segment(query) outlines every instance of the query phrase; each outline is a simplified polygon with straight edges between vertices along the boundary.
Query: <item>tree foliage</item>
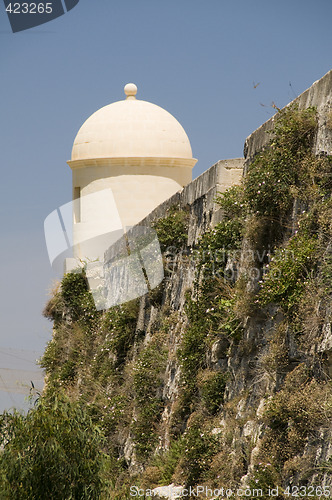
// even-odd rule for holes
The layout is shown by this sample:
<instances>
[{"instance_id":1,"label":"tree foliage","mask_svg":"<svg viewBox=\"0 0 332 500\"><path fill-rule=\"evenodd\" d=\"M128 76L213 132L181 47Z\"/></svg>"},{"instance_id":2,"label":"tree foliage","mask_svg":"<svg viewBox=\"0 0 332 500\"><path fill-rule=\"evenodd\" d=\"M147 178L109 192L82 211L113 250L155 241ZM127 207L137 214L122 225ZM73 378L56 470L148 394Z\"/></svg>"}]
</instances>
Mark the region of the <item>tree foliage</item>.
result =
<instances>
[{"instance_id":1,"label":"tree foliage","mask_svg":"<svg viewBox=\"0 0 332 500\"><path fill-rule=\"evenodd\" d=\"M29 411L27 415L16 412L2 414L0 420L1 437L0 470L0 483L1 499L7 500L50 499L75 499L79 500L86 499L90 500L100 498L103 483L102 476L105 459L102 451L103 443L103 438L97 426L93 424L83 407L76 402L72 402L65 396L59 395L50 402L46 402L41 399L35 408Z\"/></svg>"}]
</instances>

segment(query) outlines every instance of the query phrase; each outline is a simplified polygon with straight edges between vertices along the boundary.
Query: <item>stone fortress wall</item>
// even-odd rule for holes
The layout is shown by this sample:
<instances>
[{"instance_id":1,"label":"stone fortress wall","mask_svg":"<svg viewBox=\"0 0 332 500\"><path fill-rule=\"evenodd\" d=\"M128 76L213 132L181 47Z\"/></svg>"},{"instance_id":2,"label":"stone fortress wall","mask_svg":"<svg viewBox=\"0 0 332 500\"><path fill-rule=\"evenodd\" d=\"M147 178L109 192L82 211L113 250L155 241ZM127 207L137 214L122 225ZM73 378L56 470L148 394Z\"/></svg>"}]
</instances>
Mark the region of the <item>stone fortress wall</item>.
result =
<instances>
[{"instance_id":1,"label":"stone fortress wall","mask_svg":"<svg viewBox=\"0 0 332 500\"><path fill-rule=\"evenodd\" d=\"M252 316L245 328L243 348L233 346L229 352L224 338L216 340L211 347L207 363L212 370L218 370L224 366L232 374L225 390L226 402L238 401L231 411L225 410L217 432L234 433L232 444L233 453L240 449L246 449L248 440L253 445L248 454L248 472L253 470L260 452L260 436L265 424L261 420L267 397L272 397L279 382L279 378L260 376L261 370L260 359L265 351L262 346L268 345L272 329L277 327L278 322L265 321L259 316ZM169 208L176 205L187 210L189 214L188 247L192 250L199 238L222 219L223 214L215 200L217 194L241 180L243 163L246 168L260 149L266 145L271 136L265 132L273 126L273 118L248 137L245 144L245 158L219 161L187 186L159 206L140 222L140 226L150 226L154 220L167 216ZM181 252L172 256L172 272L163 283L162 305L167 303L169 314L176 318L175 324L170 328L168 340L168 357L167 366L163 375L163 399L165 406L161 419L163 424L160 439L161 446L167 449L169 445L172 419L177 407L179 390L181 382L181 369L175 354L187 329L186 303L188 290L193 290L195 279L195 257L186 259ZM316 152L329 152L328 143L331 131L328 127L331 110L332 84L332 71L295 100L301 106L316 105L319 113L319 129L317 133ZM162 317L162 309L152 303L148 293L141 298L136 329L145 333L144 343L148 344L152 337L158 322ZM325 463L331 455L331 428L320 428L317 432L321 439L308 444L304 454L305 460L310 456L316 456L317 463ZM317 350L326 355L330 360L332 341L330 320L328 314L323 319L323 339L318 341ZM130 432L124 444L124 455L130 470L136 472L139 465L136 459L134 442ZM292 360L297 359L298 355L292 337L288 335L285 348ZM105 262L116 258L120 250L116 245L105 253ZM321 481L330 485L330 479L327 474ZM241 258L245 258L245 249ZM230 416L233 410L235 417ZM234 431L234 420L237 424Z\"/></svg>"},{"instance_id":2,"label":"stone fortress wall","mask_svg":"<svg viewBox=\"0 0 332 500\"><path fill-rule=\"evenodd\" d=\"M288 105L298 105L301 110L309 107L316 107L318 114L318 131L316 139L315 154L323 152L327 154L332 154L332 70L331 70L320 79L312 84L313 85L301 94ZM256 153L265 147L271 137L267 132L273 128L274 121L274 117L272 117L246 138L244 146L245 165L249 165Z\"/></svg>"},{"instance_id":3,"label":"stone fortress wall","mask_svg":"<svg viewBox=\"0 0 332 500\"><path fill-rule=\"evenodd\" d=\"M244 146L244 158L230 159L219 161L182 189L156 208L137 225L151 226L152 221L164 217L170 207L176 205L180 208L191 207L191 211L195 216L195 223L190 224L188 245L192 245L208 227L212 227L220 221L221 213L215 201L216 195L225 191L233 185L239 183L243 173L259 150L265 147L271 137L267 132L273 128L274 117L272 117L251 134L246 140ZM288 105L297 104L301 109L311 106L317 107L319 122L315 149L316 153L332 154L332 69L327 74L317 81ZM119 249L123 247L123 242L119 240L105 252L105 262L115 257Z\"/></svg>"},{"instance_id":4,"label":"stone fortress wall","mask_svg":"<svg viewBox=\"0 0 332 500\"><path fill-rule=\"evenodd\" d=\"M267 353L272 330L278 327L280 316L266 321L258 315L250 317L246 326L241 347L232 341L231 345L222 338L216 339L207 354L207 364L211 370L226 369L231 375L225 390L225 401L233 403L232 410L223 410L222 417L216 429L218 433L233 435L231 449L233 455L238 449L246 453L246 466L248 473L253 471L258 459L262 442L260 437L265 425L262 418L267 399L274 396L281 377L269 374L262 369L261 358ZM131 242L136 243L134 230L152 226L154 221L166 217L171 207L175 206L187 210L189 218L188 245L190 251L201 236L222 219L223 214L215 200L217 195L231 186L240 182L244 170L272 136L265 132L273 126L272 118L246 139L244 158L220 161L156 208L137 225L105 252L104 264L107 270L108 263L120 261L119 270L113 282L107 281L107 291L111 294L114 289L121 289L121 258L128 258L124 254ZM133 346L133 353L139 352L141 344L148 345L164 318L170 316L173 322L169 329L167 344L168 355L166 367L162 374L162 396L164 407L161 418L162 426L158 440L158 449L167 449L170 443L173 417L177 410L179 390L181 382L181 366L177 360L176 352L187 329L186 303L188 290L193 290L195 281L195 256L186 258L189 254L175 253L172 262L172 271L163 282L161 303L151 299L151 293L141 294L135 332L140 332ZM319 127L316 140L316 152L330 153L331 127L332 70L295 100L302 107L316 105L319 113ZM304 460L321 464L327 463L331 455L331 428L319 427L314 438L310 438L303 455ZM130 471L136 473L142 470L136 454L135 440L129 429L121 444L124 457ZM322 319L323 338L314 346L318 353L326 355L329 364L332 348L331 325L329 312ZM289 358L287 369L294 369L294 360L302 360L302 350L300 354L292 336L288 332L285 341L285 349ZM330 484L332 478L326 473L322 480L324 484ZM278 311L271 309L271 315ZM162 493L158 487L155 492ZM140 336L144 331L144 339ZM165 498L161 495L155 498Z\"/></svg>"}]
</instances>

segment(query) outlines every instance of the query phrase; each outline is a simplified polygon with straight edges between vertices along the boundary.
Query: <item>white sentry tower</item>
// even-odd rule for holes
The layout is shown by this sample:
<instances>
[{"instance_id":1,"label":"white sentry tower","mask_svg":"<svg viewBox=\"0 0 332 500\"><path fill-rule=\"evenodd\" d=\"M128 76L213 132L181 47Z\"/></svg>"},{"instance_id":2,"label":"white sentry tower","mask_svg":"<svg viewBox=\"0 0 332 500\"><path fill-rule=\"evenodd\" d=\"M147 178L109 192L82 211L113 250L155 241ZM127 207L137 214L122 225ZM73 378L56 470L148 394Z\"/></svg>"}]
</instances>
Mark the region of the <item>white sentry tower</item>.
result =
<instances>
[{"instance_id":1,"label":"white sentry tower","mask_svg":"<svg viewBox=\"0 0 332 500\"><path fill-rule=\"evenodd\" d=\"M168 112L155 104L136 99L137 89L136 84L130 83L124 87L126 99L105 106L88 118L79 130L74 142L71 159L68 163L72 170L74 210L73 233L74 259L102 260L104 252L109 245L119 237L118 231L137 224L155 208L164 201L192 181L192 169L197 160L192 157L191 146L187 135L180 123Z\"/></svg>"}]
</instances>

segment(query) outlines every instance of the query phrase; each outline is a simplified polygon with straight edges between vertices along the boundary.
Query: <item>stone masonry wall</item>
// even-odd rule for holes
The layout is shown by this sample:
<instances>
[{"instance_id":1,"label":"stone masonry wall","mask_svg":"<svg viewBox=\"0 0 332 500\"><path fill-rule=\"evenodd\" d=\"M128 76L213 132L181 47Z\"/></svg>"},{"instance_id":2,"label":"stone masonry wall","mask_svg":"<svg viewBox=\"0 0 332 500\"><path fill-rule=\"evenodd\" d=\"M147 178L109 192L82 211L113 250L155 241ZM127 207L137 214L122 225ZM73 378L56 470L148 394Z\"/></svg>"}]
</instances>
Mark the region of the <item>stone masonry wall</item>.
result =
<instances>
[{"instance_id":1,"label":"stone masonry wall","mask_svg":"<svg viewBox=\"0 0 332 500\"><path fill-rule=\"evenodd\" d=\"M316 107L318 112L318 118L319 122L315 150L316 154L323 152L327 154L332 154L332 69L327 74L317 81L308 89L301 94L288 105L297 104L301 110L310 107ZM265 147L269 141L271 137L267 132L273 128L274 121L274 117L272 117L251 134L245 141L244 148L245 166L249 165L256 153Z\"/></svg>"}]
</instances>

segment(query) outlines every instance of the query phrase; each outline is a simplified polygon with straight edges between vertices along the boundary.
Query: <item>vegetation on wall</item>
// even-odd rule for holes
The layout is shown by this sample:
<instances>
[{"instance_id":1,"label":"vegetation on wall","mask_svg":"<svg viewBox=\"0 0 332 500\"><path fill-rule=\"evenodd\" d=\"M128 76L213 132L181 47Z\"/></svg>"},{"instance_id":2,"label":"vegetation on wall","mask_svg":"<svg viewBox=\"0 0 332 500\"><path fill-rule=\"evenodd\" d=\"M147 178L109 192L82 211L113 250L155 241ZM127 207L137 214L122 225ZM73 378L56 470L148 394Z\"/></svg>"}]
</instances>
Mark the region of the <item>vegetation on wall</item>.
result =
<instances>
[{"instance_id":1,"label":"vegetation on wall","mask_svg":"<svg viewBox=\"0 0 332 500\"><path fill-rule=\"evenodd\" d=\"M304 236L298 233L289 239L286 245L276 250L272 258L261 283L261 289L258 300L261 305L265 305L269 303L278 303L286 313L290 311L300 302L308 281L317 268L319 253L317 237Z\"/></svg>"},{"instance_id":2,"label":"vegetation on wall","mask_svg":"<svg viewBox=\"0 0 332 500\"><path fill-rule=\"evenodd\" d=\"M231 188L217 199L223 211L223 220L203 236L198 245L199 258L196 267L197 273L193 291L187 298L187 311L188 323L178 353L182 376L179 407L174 416L176 430L181 429L177 421L190 420L190 415L201 413L209 421L208 413L220 410L224 401L224 391L231 374L221 371L213 371L207 390L214 398L207 404L203 386L198 382L204 373L208 373L208 354L214 342L226 338L225 346L238 344L238 352L243 352L245 327L251 317L264 316L267 306L279 307L286 318L283 341L279 333L279 340L270 339L268 351L264 354L266 372L271 376L271 366L281 384L287 372L288 353L280 354L286 347L278 347L286 342L285 334L297 338L302 348L309 350L311 346L302 342L309 313L304 304L313 298L307 294L315 282L317 295L314 300L317 305L327 293L325 276L331 277L331 254L326 255L326 246L332 242L331 179L332 165L330 157L317 157L311 152L317 127L316 111L311 108L303 111L290 107L278 113L272 139L268 148L259 154L249 168L242 185ZM324 381L324 369L322 365L318 372L312 371L303 390L307 397L306 410L295 397L299 410L296 416L282 409L286 428L293 425L292 418L299 419L303 430L290 438L280 432L272 433L272 420L266 416L267 433L262 445L271 451L265 462L273 462L274 466L263 470L278 470L271 475L280 486L290 472L287 464L290 456L286 454L271 456L274 447L287 448L287 439L298 439L296 451L301 454L309 432L328 422L326 411L322 408L323 401L331 400L331 389ZM303 412L317 414L317 419L312 417L312 427L308 426ZM315 400L308 395L313 389L325 397ZM223 479L234 477L234 472L226 472L223 465ZM270 404L267 416L279 401L277 396ZM245 263L241 262L245 248L250 256ZM218 392L214 394L214 380L218 380ZM286 379L284 392L291 398ZM308 354L306 361L309 367L314 363ZM223 437L219 443L226 446ZM255 347L248 345L249 352ZM226 356L233 350L229 347Z\"/></svg>"},{"instance_id":3,"label":"vegetation on wall","mask_svg":"<svg viewBox=\"0 0 332 500\"><path fill-rule=\"evenodd\" d=\"M137 455L143 460L151 454L158 443L158 436L157 431L163 407L162 393L163 383L163 376L166 366L167 352L165 346L165 334L159 333L153 339L147 346L143 347L137 358L133 368L134 373L133 377L135 398L137 411L135 420L132 425L131 429L136 447Z\"/></svg>"},{"instance_id":4,"label":"vegetation on wall","mask_svg":"<svg viewBox=\"0 0 332 500\"><path fill-rule=\"evenodd\" d=\"M318 345L330 310L332 287L332 250L331 157L315 157L312 151L317 125L316 109L301 110L291 106L277 113L270 144L254 158L241 185L233 187L216 198L223 215L220 223L203 234L192 248L188 248L189 210L171 206L165 217L153 223L163 251L184 252L194 258L195 276L193 285L186 293L183 317L170 302L165 282L144 297L103 312L96 311L84 272L66 274L45 309L45 315L55 323L53 337L40 361L47 374L47 386L37 406L27 417L5 415L2 421L4 453L0 457L0 479L15 498L29 498L31 488L40 488L31 475L42 454L42 439L49 443L45 448L51 470L57 460L61 466L53 481L59 482L60 470L67 478L46 497L60 498L57 488L63 488L62 498L128 498L130 483L150 487L171 483L212 487L234 487L248 471L248 464L252 465L247 484L265 489L269 486L285 487L291 480L307 484L315 474L330 469L327 463L319 471L306 451L311 442L318 442L331 417L332 395L324 354L311 348ZM172 402L164 397L165 380L173 370L178 376ZM68 432L72 433L78 457L67 463ZM27 449L22 432L29 436L39 425L40 437ZM52 442L54 425L59 429L59 438ZM143 330L147 317L151 318L148 331ZM78 414L72 427L68 421ZM132 458L129 471L128 447Z\"/></svg>"}]
</instances>

